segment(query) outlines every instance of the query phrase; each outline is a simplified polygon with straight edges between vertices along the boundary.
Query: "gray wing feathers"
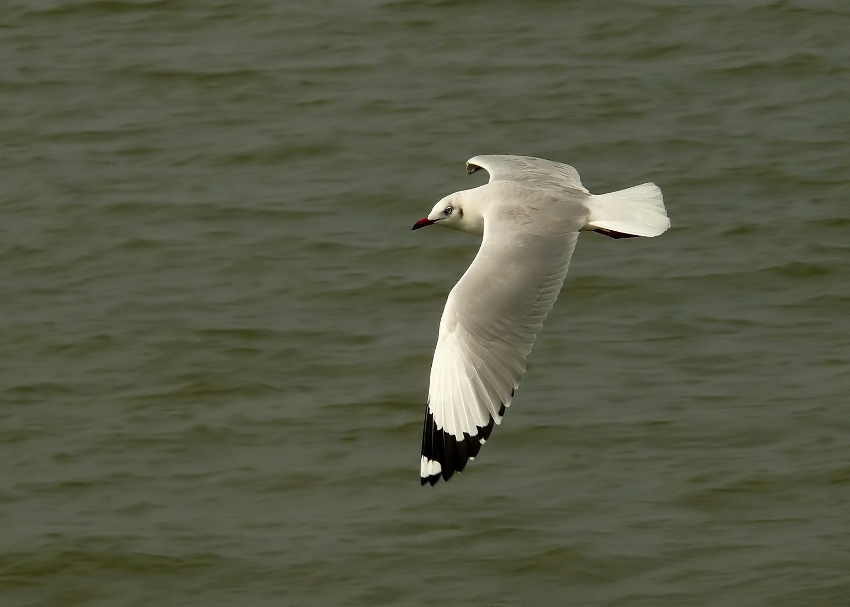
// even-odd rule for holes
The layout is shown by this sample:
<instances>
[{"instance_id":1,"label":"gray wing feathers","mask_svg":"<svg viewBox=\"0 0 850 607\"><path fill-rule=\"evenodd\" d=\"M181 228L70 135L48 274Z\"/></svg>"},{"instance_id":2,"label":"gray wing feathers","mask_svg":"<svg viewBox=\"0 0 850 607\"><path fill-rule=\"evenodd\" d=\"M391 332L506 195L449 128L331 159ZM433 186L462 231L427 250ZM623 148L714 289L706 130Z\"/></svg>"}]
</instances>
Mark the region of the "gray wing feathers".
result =
<instances>
[{"instance_id":1,"label":"gray wing feathers","mask_svg":"<svg viewBox=\"0 0 850 607\"><path fill-rule=\"evenodd\" d=\"M498 155L480 155L467 160L467 172L471 174L480 168L485 169L490 175L490 182L504 180L521 181L535 187L561 189L574 189L585 193L589 193L582 184L578 173L575 168L569 165L548 160L524 156Z\"/></svg>"},{"instance_id":2,"label":"gray wing feathers","mask_svg":"<svg viewBox=\"0 0 850 607\"><path fill-rule=\"evenodd\" d=\"M485 237L478 255L449 296L440 327L440 335L432 366L429 404L438 426L457 436L464 431L472 435L485 413L500 423L502 406L510 406L514 391L526 369L526 361L538 334L561 289L578 234L572 232L555 236L528 238L520 246L507 249ZM493 275L493 264L500 268L498 275Z\"/></svg>"}]
</instances>

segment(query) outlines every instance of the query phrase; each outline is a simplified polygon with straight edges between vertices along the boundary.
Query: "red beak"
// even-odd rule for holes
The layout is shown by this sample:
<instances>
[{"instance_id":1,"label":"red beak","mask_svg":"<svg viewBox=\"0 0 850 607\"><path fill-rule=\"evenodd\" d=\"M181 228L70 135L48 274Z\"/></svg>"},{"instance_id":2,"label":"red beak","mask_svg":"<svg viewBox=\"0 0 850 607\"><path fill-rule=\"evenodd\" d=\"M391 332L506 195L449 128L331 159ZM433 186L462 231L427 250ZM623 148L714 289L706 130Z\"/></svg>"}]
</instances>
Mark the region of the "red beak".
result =
<instances>
[{"instance_id":1,"label":"red beak","mask_svg":"<svg viewBox=\"0 0 850 607\"><path fill-rule=\"evenodd\" d=\"M412 230L416 230L430 225L437 222L435 220L431 220L427 217L424 217L416 222L412 228Z\"/></svg>"}]
</instances>

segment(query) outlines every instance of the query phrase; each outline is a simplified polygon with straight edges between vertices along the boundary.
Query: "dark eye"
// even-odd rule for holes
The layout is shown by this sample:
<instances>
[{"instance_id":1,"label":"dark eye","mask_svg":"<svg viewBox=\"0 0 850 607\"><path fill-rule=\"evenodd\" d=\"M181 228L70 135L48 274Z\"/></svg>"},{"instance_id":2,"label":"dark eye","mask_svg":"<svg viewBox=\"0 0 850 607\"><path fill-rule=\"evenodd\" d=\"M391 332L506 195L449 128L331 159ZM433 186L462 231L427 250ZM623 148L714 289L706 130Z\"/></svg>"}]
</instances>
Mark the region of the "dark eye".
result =
<instances>
[{"instance_id":1,"label":"dark eye","mask_svg":"<svg viewBox=\"0 0 850 607\"><path fill-rule=\"evenodd\" d=\"M453 208L449 206L445 208L443 213L447 216L452 214L451 213L453 212Z\"/></svg>"}]
</instances>

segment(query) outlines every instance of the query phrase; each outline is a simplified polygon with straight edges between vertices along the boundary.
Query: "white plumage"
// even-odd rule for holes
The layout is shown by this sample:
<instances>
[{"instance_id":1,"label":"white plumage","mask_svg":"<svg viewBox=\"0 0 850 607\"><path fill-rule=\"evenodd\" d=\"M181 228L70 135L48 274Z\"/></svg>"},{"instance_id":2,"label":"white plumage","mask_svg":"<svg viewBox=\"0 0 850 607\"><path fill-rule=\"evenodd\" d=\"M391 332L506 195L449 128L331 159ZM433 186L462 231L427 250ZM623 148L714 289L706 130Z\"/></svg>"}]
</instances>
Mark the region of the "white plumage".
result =
<instances>
[{"instance_id":1,"label":"white plumage","mask_svg":"<svg viewBox=\"0 0 850 607\"><path fill-rule=\"evenodd\" d=\"M499 424L526 368L526 361L538 333L560 292L580 230L594 230L614 238L661 235L669 226L660 189L651 183L596 197L583 187L576 169L568 165L527 156L475 156L467 162L468 173L483 168L490 174L489 184L446 196L413 229L436 223L483 236L481 247L473 262L450 293L442 317L432 367L423 434L421 462L421 484L433 484L463 470L468 460L475 457L495 424Z\"/></svg>"}]
</instances>

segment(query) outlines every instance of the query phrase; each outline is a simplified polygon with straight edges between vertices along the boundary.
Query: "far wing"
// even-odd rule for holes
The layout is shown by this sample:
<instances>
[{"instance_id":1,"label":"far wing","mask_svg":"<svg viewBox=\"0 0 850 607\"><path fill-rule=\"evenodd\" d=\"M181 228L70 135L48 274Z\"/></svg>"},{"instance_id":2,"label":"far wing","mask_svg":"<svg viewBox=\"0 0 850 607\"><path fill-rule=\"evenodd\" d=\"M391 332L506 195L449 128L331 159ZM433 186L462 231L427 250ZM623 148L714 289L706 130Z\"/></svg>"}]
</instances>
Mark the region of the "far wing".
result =
<instances>
[{"instance_id":1,"label":"far wing","mask_svg":"<svg viewBox=\"0 0 850 607\"><path fill-rule=\"evenodd\" d=\"M526 368L526 359L541 328L561 289L579 232L532 235L504 222L492 228L486 224L481 248L469 268L450 293L441 321L438 341L431 370L429 395L424 424L421 460L421 484L435 484L441 476L446 481L456 471L462 471L468 460L475 457L495 424L499 424Z\"/></svg>"},{"instance_id":2,"label":"far wing","mask_svg":"<svg viewBox=\"0 0 850 607\"><path fill-rule=\"evenodd\" d=\"M582 185L578 172L570 165L543 159L525 156L499 155L480 155L467 160L467 172L470 174L481 168L485 169L490 175L490 182L502 180L520 181L539 188L566 189L576 190L589 195L589 191Z\"/></svg>"}]
</instances>

